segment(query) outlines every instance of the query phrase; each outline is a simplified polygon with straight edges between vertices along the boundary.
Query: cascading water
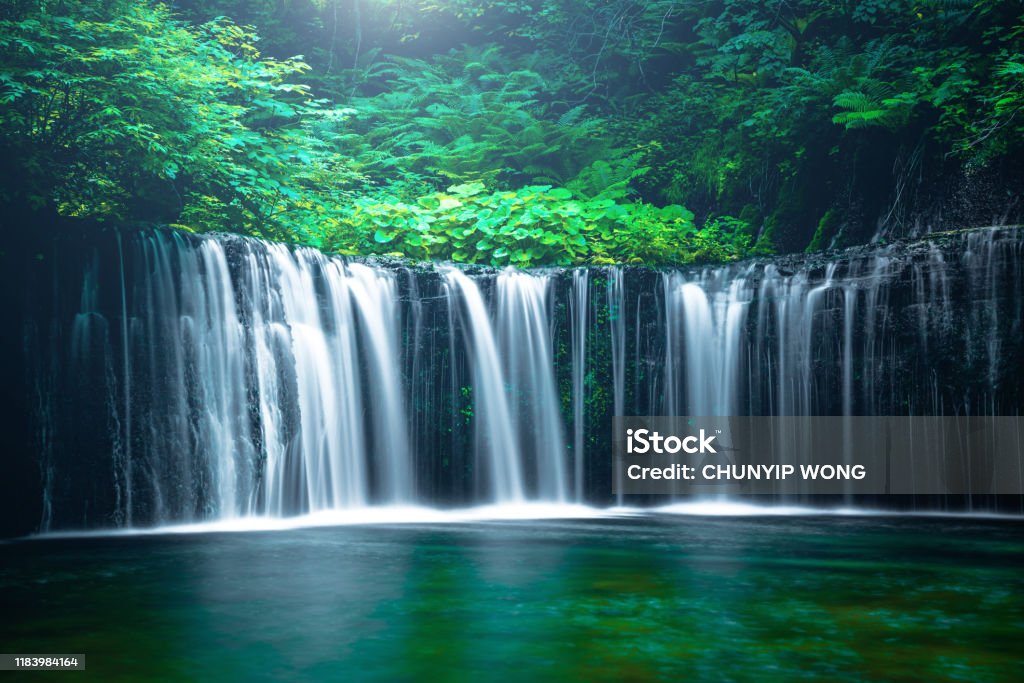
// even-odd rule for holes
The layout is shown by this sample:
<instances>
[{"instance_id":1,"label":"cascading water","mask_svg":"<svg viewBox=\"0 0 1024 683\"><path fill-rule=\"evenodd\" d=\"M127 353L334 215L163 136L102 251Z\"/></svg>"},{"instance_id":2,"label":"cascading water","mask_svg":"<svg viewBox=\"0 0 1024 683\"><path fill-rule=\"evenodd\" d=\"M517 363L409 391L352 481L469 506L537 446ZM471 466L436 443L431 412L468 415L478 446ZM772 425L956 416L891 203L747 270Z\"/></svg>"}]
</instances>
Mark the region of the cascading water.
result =
<instances>
[{"instance_id":1,"label":"cascading water","mask_svg":"<svg viewBox=\"0 0 1024 683\"><path fill-rule=\"evenodd\" d=\"M507 269L498 276L496 284L497 302L495 323L508 391L511 400L510 413L516 430L517 442L524 454L514 454L512 459L533 459L535 463L532 489L538 498L560 502L568 500L567 448L564 436L559 402L553 371L552 334L548 311L549 277Z\"/></svg>"},{"instance_id":2,"label":"cascading water","mask_svg":"<svg viewBox=\"0 0 1024 683\"><path fill-rule=\"evenodd\" d=\"M587 351L586 344L589 319L589 273L585 270L574 270L572 277L572 291L569 303L571 338L571 359L572 402L574 491L576 500L582 501L585 495L584 484L585 433L586 429L585 414L585 384Z\"/></svg>"},{"instance_id":3,"label":"cascading water","mask_svg":"<svg viewBox=\"0 0 1024 683\"><path fill-rule=\"evenodd\" d=\"M644 268L525 272L355 262L239 237L196 237L169 231L141 232L121 238L106 251L93 247L65 256L66 300L52 302L53 319L32 322L44 340L31 363L44 528L113 524L138 525L252 515L280 516L377 505L608 501L611 489L609 427L612 415L875 415L1018 414L1024 401L1024 265L1022 232L1008 229L982 231L898 246L856 248L832 257L788 257L707 269L654 271ZM780 436L799 446L801 434Z\"/></svg>"},{"instance_id":4,"label":"cascading water","mask_svg":"<svg viewBox=\"0 0 1024 683\"><path fill-rule=\"evenodd\" d=\"M230 270L224 244L212 239L189 245L177 234L153 233L139 237L140 267L123 290L123 366L115 391L124 399L112 403L116 430L114 462L118 515L125 523L228 517L262 512L288 514L363 505L372 501L407 502L413 500L413 481L401 384L394 362L398 346L398 304L393 273L324 258L320 253L240 240L233 243L236 268ZM79 363L89 362L86 354L102 356L88 339L98 319L90 302L77 317L73 335Z\"/></svg>"},{"instance_id":5,"label":"cascading water","mask_svg":"<svg viewBox=\"0 0 1024 683\"><path fill-rule=\"evenodd\" d=\"M622 268L610 269L607 275L607 302L610 330L613 394L612 413L616 416L625 416L626 335L624 278ZM621 506L624 500L621 493L617 495L616 503ZM579 441L582 445L582 430ZM574 386L574 396L577 394ZM622 476L617 470L617 476ZM617 485L616 490L622 490Z\"/></svg>"},{"instance_id":6,"label":"cascading water","mask_svg":"<svg viewBox=\"0 0 1024 683\"><path fill-rule=\"evenodd\" d=\"M747 275L734 276L726 269L702 273L696 281L679 272L664 274L667 337L665 370L666 415L730 416L738 413L737 393L743 355L741 351L747 310L751 297Z\"/></svg>"},{"instance_id":7,"label":"cascading water","mask_svg":"<svg viewBox=\"0 0 1024 683\"><path fill-rule=\"evenodd\" d=\"M449 285L449 308L453 311L459 310L459 297L465 308L464 328L468 328L473 359L473 405L478 414L475 436L477 450L486 466L489 483L484 489L490 493L484 498L500 502L515 502L525 499L525 490L520 459L520 447L510 410L508 389L488 313L478 288L472 280L457 269L450 269L446 275Z\"/></svg>"}]
</instances>

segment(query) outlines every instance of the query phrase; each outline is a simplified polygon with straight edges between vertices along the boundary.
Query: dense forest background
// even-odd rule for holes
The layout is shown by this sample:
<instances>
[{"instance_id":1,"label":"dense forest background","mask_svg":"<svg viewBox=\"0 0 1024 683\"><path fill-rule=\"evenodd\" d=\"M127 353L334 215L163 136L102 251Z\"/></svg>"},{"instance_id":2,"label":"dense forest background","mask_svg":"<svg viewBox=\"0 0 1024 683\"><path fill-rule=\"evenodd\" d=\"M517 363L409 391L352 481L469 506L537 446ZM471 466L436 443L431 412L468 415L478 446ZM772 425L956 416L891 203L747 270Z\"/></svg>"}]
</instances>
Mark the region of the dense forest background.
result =
<instances>
[{"instance_id":1,"label":"dense forest background","mask_svg":"<svg viewBox=\"0 0 1024 683\"><path fill-rule=\"evenodd\" d=\"M133 0L4 0L0 22L0 200L6 232L72 219L173 224L194 231L233 231L343 252L516 265L630 262L669 263L730 260L752 254L819 249L989 221L1018 220L1024 125L1024 10L1020 2L941 0L646 0L185 0L167 3Z\"/></svg>"}]
</instances>

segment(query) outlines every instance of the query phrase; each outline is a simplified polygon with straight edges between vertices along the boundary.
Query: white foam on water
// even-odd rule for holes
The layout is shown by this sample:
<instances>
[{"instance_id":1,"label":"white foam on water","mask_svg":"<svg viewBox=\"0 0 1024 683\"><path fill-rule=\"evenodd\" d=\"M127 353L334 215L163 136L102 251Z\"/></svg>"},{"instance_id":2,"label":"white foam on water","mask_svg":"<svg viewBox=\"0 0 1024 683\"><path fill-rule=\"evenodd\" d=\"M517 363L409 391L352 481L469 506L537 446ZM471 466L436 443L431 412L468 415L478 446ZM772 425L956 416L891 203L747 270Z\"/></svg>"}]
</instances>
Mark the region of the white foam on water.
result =
<instances>
[{"instance_id":1,"label":"white foam on water","mask_svg":"<svg viewBox=\"0 0 1024 683\"><path fill-rule=\"evenodd\" d=\"M732 501L695 501L691 502L678 503L652 508L651 512L680 515L737 517L735 516L800 516L839 515L844 514L859 515L897 514L868 509L846 508L819 508L789 505L762 505Z\"/></svg>"},{"instance_id":2,"label":"white foam on water","mask_svg":"<svg viewBox=\"0 0 1024 683\"><path fill-rule=\"evenodd\" d=\"M321 527L379 525L406 525L508 521L563 520L612 518L635 514L643 511L620 508L599 508L582 505L535 502L489 505L455 509L444 509L416 506L371 506L358 508L323 511L292 517L248 516L194 523L118 529L49 532L29 537L42 539L117 536L236 532L279 531Z\"/></svg>"},{"instance_id":3,"label":"white foam on water","mask_svg":"<svg viewBox=\"0 0 1024 683\"><path fill-rule=\"evenodd\" d=\"M28 537L32 539L50 539L216 533L284 531L314 528L381 525L481 524L506 521L589 520L667 516L771 518L784 517L828 517L947 518L971 520L1005 519L1023 521L1024 516L986 512L901 511L847 507L825 508L785 505L761 505L728 500L705 501L681 502L652 508L621 506L603 508L583 505L535 502L488 505L456 509L442 509L420 506L374 506L324 511L292 517L249 516L195 523L116 529L49 532Z\"/></svg>"},{"instance_id":4,"label":"white foam on water","mask_svg":"<svg viewBox=\"0 0 1024 683\"><path fill-rule=\"evenodd\" d=\"M676 515L686 515L712 517L789 517L812 516L887 517L924 517L978 519L1008 519L1023 520L1024 515L977 511L901 511L878 508L862 508L847 506L827 508L823 507L784 505L756 504L725 500L697 501L678 503L657 507L633 510L641 512Z\"/></svg>"}]
</instances>

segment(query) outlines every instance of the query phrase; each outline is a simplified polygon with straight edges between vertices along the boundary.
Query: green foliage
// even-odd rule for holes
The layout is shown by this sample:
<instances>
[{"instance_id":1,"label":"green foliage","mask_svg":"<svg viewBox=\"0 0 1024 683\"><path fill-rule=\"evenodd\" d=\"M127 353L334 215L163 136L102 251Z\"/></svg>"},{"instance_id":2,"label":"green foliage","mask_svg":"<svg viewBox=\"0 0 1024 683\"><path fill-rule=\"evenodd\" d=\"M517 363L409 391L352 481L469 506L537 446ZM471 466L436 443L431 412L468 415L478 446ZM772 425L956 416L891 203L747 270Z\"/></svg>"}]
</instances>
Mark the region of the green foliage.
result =
<instances>
[{"instance_id":1,"label":"green foliage","mask_svg":"<svg viewBox=\"0 0 1024 683\"><path fill-rule=\"evenodd\" d=\"M528 186L515 191L488 192L481 182L471 182L426 195L414 201L358 199L353 210L342 220L339 231L323 235L324 243L331 249L348 253L378 253L427 260L445 259L498 266L570 265L585 263L684 263L732 260L742 255L749 241L749 226L732 219L721 219L697 231L691 213L680 206L657 207L641 203L622 203L607 197L577 198L569 190L546 185Z\"/></svg>"},{"instance_id":2,"label":"green foliage","mask_svg":"<svg viewBox=\"0 0 1024 683\"><path fill-rule=\"evenodd\" d=\"M835 96L833 100L835 106L844 110L832 117L833 122L843 125L847 130L872 126L898 127L905 121L910 109L916 102L912 94L906 93L880 99L860 91L845 91Z\"/></svg>"},{"instance_id":3,"label":"green foliage","mask_svg":"<svg viewBox=\"0 0 1024 683\"><path fill-rule=\"evenodd\" d=\"M311 100L307 87L288 80L309 69L302 61L260 58L252 31L222 18L196 28L174 21L166 6L126 2L81 2L42 3L19 19L0 21L0 144L5 152L5 200L52 207L64 215L153 220L162 216L187 221L200 229L233 229L270 236L304 238L303 225L281 217L322 202L324 180L335 186L355 177L342 158L330 151L313 133L314 124L332 113ZM317 188L317 199L309 197L309 188Z\"/></svg>"},{"instance_id":4,"label":"green foliage","mask_svg":"<svg viewBox=\"0 0 1024 683\"><path fill-rule=\"evenodd\" d=\"M856 0L836 4L805 0L715 0L690 4L667 0L561 0L527 4L518 0L409 0L399 3L321 0L178 0L167 6L148 0L10 0L0 25L0 206L104 219L163 221L198 231L228 230L352 253L390 253L500 265L721 261L779 249L828 248L842 227L846 242L912 192L892 192L926 173L1016 168L1024 132L1024 22L1018 5L990 0Z\"/></svg>"},{"instance_id":5,"label":"green foliage","mask_svg":"<svg viewBox=\"0 0 1024 683\"><path fill-rule=\"evenodd\" d=\"M368 68L363 76L363 89L378 91L375 96L351 98L354 115L348 134L338 138L339 150L353 158L359 171L380 177L399 176L414 189L440 189L453 182L483 181L509 187L533 183L566 184L592 162L614 156L610 139L600 133L606 126L600 118L588 116L584 104L567 109L551 105L552 87L542 75L527 68L504 71L500 48L494 44L478 48L463 48L429 62L408 58L391 57Z\"/></svg>"},{"instance_id":6,"label":"green foliage","mask_svg":"<svg viewBox=\"0 0 1024 683\"><path fill-rule=\"evenodd\" d=\"M646 163L653 169L638 184L646 200L684 203L701 215L757 204L764 215L777 217L764 223L783 249L803 248L818 218L830 209L887 212L891 196L882 193L902 183L895 171L887 183L875 182L880 169L949 168L954 162L977 167L1010 158L1012 150L1020 151L1020 77L1015 71L1022 45L1021 22L1007 2L928 2L915 5L889 0L864 0L848 3L728 1L681 7L681 22L692 26L697 37L686 50L694 62L683 62L668 88L647 99L642 115L629 128L632 138L658 142L659 152ZM780 211L790 186L816 184L799 211Z\"/></svg>"}]
</instances>

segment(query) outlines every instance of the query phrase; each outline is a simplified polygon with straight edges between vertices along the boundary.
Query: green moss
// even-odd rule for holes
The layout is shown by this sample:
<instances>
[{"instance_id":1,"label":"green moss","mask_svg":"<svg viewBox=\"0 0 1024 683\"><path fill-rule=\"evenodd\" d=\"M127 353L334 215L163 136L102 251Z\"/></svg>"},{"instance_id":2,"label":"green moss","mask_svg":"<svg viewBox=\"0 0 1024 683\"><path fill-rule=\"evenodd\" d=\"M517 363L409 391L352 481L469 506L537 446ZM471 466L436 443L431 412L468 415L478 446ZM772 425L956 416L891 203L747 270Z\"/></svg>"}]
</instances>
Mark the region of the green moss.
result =
<instances>
[{"instance_id":1,"label":"green moss","mask_svg":"<svg viewBox=\"0 0 1024 683\"><path fill-rule=\"evenodd\" d=\"M829 247L831 242L836 235L840 224L838 213L834 208L829 208L818 222L817 227L813 236L804 251L808 253L820 251Z\"/></svg>"},{"instance_id":2,"label":"green moss","mask_svg":"<svg viewBox=\"0 0 1024 683\"><path fill-rule=\"evenodd\" d=\"M775 231L777 220L776 216L771 216L765 221L765 225L753 247L750 253L756 256L770 255L776 253L775 238Z\"/></svg>"}]
</instances>

